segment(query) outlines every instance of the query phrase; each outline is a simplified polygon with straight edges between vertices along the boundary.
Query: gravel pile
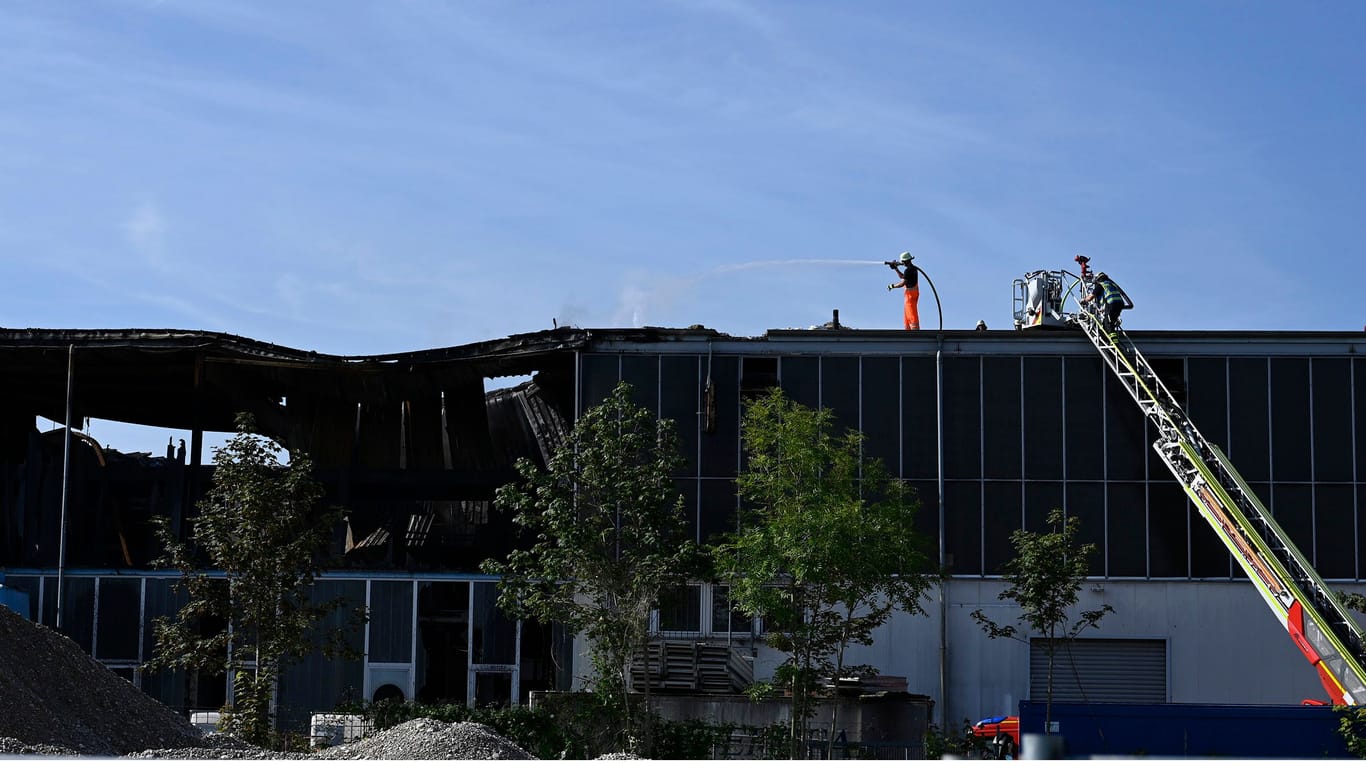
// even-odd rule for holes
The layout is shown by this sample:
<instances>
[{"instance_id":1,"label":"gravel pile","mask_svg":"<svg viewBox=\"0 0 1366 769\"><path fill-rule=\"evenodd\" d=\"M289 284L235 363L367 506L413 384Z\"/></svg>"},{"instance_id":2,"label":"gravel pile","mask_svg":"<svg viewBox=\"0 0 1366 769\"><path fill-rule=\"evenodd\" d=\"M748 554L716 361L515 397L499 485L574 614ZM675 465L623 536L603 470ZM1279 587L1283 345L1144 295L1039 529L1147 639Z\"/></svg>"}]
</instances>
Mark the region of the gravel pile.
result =
<instances>
[{"instance_id":1,"label":"gravel pile","mask_svg":"<svg viewBox=\"0 0 1366 769\"><path fill-rule=\"evenodd\" d=\"M438 760L451 759L474 760L533 760L534 756L485 725L468 722L448 723L426 718L419 718L393 727L368 738L353 743L332 747L315 754L314 758L352 760Z\"/></svg>"},{"instance_id":2,"label":"gravel pile","mask_svg":"<svg viewBox=\"0 0 1366 769\"><path fill-rule=\"evenodd\" d=\"M468 722L450 724L433 719L419 718L396 726L359 741L329 748L312 754L274 752L253 747L229 737L215 735L207 739L204 747L148 750L128 756L128 758L198 761L207 760L293 760L306 759L329 760L535 760L533 756L489 727Z\"/></svg>"},{"instance_id":3,"label":"gravel pile","mask_svg":"<svg viewBox=\"0 0 1366 769\"><path fill-rule=\"evenodd\" d=\"M209 760L335 759L340 760L531 760L535 757L487 726L471 723L450 724L430 719L415 719L364 739L311 754L283 753L260 749L228 735L203 735L183 718L85 654L75 643L0 606L0 755L111 756L152 759Z\"/></svg>"},{"instance_id":4,"label":"gravel pile","mask_svg":"<svg viewBox=\"0 0 1366 769\"><path fill-rule=\"evenodd\" d=\"M83 755L118 755L156 747L175 748L201 745L200 732L183 718L92 659L72 641L0 605L0 738L11 738L0 746L4 753L20 752L15 746L30 746L30 753L51 754L53 749L64 749Z\"/></svg>"}]
</instances>

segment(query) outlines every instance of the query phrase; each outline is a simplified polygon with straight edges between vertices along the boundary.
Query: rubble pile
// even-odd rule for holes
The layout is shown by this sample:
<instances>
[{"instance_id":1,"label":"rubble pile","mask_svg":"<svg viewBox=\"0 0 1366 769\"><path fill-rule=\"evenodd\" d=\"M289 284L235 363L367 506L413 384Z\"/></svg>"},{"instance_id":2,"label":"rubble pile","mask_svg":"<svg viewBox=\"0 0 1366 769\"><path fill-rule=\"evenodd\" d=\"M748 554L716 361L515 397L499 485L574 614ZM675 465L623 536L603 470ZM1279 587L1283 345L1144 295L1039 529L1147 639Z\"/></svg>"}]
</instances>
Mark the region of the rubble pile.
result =
<instances>
[{"instance_id":1,"label":"rubble pile","mask_svg":"<svg viewBox=\"0 0 1366 769\"><path fill-rule=\"evenodd\" d=\"M0 605L0 738L11 738L0 747L6 753L23 752L17 746L29 746L33 753L51 754L54 749L66 749L82 755L117 755L158 747L170 748L200 745L200 733L183 718L91 658L72 641Z\"/></svg>"}]
</instances>

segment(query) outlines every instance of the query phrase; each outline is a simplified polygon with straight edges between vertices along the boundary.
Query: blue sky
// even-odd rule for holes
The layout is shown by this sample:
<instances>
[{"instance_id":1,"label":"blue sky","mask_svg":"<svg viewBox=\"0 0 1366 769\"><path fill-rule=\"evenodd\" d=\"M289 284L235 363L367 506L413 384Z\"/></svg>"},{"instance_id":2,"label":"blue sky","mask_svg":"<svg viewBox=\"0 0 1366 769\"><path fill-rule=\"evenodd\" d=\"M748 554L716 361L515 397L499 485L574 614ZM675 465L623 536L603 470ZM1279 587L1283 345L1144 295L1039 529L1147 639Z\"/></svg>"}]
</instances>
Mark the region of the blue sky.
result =
<instances>
[{"instance_id":1,"label":"blue sky","mask_svg":"<svg viewBox=\"0 0 1366 769\"><path fill-rule=\"evenodd\" d=\"M370 354L461 344L570 323L585 327L702 325L739 336L823 323L837 307L846 326L899 328L901 302L880 262L908 249L938 287L947 328L1009 327L1013 279L1038 268L1070 268L1077 252L1121 281L1138 306L1125 316L1128 328L1357 330L1364 324L1357 253L1366 192L1365 67L1359 54L1366 4L1351 2L806 2L801 0L493 1L0 0L0 327L199 328L334 354Z\"/></svg>"}]
</instances>

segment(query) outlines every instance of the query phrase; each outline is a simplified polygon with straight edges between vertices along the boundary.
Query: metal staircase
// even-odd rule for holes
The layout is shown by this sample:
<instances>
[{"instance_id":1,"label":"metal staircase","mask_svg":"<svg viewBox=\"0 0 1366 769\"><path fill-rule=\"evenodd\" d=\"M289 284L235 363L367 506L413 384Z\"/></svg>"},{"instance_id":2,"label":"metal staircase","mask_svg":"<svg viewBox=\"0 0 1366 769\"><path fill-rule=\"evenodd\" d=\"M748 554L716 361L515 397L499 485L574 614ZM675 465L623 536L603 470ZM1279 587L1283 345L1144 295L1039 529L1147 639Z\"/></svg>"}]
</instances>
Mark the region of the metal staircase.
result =
<instances>
[{"instance_id":1,"label":"metal staircase","mask_svg":"<svg viewBox=\"0 0 1366 769\"><path fill-rule=\"evenodd\" d=\"M1157 429L1159 437L1152 445L1261 594L1316 671L1333 704L1366 705L1366 635L1218 447L1204 439L1152 367L1121 329L1107 330L1102 323L1099 307L1085 305L1068 319L1086 334L1117 379ZM1090 281L1083 277L1079 282L1084 296L1090 294Z\"/></svg>"}]
</instances>

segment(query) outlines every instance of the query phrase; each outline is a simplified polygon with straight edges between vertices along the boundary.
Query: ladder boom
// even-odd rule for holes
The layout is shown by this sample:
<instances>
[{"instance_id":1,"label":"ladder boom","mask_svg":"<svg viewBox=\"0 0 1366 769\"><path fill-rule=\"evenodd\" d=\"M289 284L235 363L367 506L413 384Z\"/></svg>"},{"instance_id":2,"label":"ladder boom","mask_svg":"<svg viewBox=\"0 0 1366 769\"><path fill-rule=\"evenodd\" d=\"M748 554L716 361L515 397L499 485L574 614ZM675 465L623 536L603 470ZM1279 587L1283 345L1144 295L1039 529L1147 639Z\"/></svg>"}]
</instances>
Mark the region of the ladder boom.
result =
<instances>
[{"instance_id":1,"label":"ladder boom","mask_svg":"<svg viewBox=\"0 0 1366 769\"><path fill-rule=\"evenodd\" d=\"M1156 428L1159 436L1152 446L1255 586L1317 673L1334 704L1366 705L1366 636L1334 592L1324 582L1220 449L1204 439L1148 361L1119 328L1110 333L1102 325L1097 307L1086 307L1068 318L1086 334L1116 378ZM1090 291L1084 279L1081 288Z\"/></svg>"}]
</instances>

